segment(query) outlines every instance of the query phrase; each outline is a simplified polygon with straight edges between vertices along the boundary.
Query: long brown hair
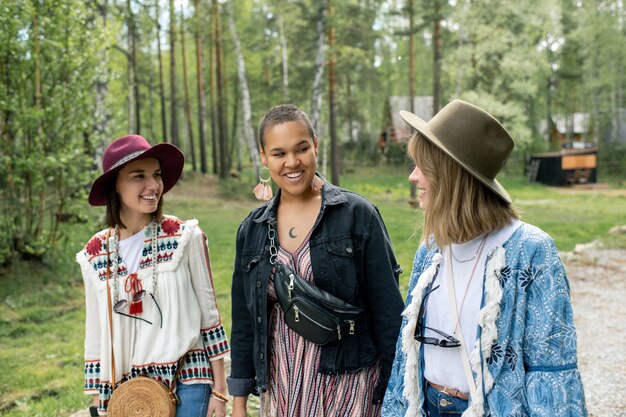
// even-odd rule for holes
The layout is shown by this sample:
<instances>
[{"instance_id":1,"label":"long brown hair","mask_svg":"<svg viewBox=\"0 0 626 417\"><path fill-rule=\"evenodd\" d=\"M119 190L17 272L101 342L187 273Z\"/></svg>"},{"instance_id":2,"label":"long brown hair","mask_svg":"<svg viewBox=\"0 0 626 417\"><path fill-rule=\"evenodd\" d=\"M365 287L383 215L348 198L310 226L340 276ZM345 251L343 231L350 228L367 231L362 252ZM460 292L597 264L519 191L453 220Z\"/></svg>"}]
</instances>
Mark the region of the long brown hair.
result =
<instances>
[{"instance_id":1,"label":"long brown hair","mask_svg":"<svg viewBox=\"0 0 626 417\"><path fill-rule=\"evenodd\" d=\"M466 242L479 235L499 229L520 216L511 204L506 202L478 180L455 161L417 132L408 142L408 153L430 184L429 195L429 207L424 213L424 220L421 240L427 243L430 236L434 238L436 245L441 248L453 242L457 243Z\"/></svg>"}]
</instances>

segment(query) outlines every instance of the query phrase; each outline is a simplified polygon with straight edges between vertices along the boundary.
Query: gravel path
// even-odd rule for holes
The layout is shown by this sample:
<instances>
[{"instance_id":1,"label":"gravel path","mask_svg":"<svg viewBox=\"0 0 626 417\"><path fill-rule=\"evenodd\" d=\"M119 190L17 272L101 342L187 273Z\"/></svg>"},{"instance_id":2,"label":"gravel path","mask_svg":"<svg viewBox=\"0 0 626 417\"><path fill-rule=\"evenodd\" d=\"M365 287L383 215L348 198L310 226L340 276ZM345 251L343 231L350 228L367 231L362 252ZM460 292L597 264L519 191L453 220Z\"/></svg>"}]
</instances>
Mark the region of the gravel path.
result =
<instances>
[{"instance_id":1,"label":"gravel path","mask_svg":"<svg viewBox=\"0 0 626 417\"><path fill-rule=\"evenodd\" d=\"M563 253L571 288L571 293L578 338L578 354L579 366L584 385L589 415L593 417L626 417L626 250L596 250L592 249L579 253Z\"/></svg>"}]
</instances>

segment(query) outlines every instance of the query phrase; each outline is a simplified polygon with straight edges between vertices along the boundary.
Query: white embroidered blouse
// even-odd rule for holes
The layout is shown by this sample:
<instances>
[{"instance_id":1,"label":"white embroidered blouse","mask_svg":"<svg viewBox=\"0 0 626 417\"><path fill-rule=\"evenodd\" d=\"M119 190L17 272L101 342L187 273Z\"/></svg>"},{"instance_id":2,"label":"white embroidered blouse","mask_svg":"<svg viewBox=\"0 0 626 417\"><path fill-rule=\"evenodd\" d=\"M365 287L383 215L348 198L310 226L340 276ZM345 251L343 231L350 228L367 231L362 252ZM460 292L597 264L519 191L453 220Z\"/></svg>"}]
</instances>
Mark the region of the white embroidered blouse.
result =
<instances>
[{"instance_id":1,"label":"white embroidered blouse","mask_svg":"<svg viewBox=\"0 0 626 417\"><path fill-rule=\"evenodd\" d=\"M195 220L184 221L167 215L157 228L157 270L156 291L153 287L151 229L148 225L144 230L145 238L137 276L147 293L142 302L142 312L136 314L141 320L113 312L113 341L115 360L115 378L116 384L139 375L145 375L169 385L175 375L178 359L187 353L179 378L182 383L212 383L211 362L227 355L230 349L217 307L206 237ZM99 412L104 412L111 393L111 343L107 297L107 269L109 256L113 256L114 237L107 241L108 228L93 236L76 258L81 267L85 287L86 307L86 320L84 386L85 394L100 394ZM118 298L130 300L133 296L125 291L126 280L131 276L122 258L113 261L109 274L112 279L116 261L118 272ZM108 283L115 301L114 284L111 278ZM129 308L125 307L122 313L129 314Z\"/></svg>"}]
</instances>

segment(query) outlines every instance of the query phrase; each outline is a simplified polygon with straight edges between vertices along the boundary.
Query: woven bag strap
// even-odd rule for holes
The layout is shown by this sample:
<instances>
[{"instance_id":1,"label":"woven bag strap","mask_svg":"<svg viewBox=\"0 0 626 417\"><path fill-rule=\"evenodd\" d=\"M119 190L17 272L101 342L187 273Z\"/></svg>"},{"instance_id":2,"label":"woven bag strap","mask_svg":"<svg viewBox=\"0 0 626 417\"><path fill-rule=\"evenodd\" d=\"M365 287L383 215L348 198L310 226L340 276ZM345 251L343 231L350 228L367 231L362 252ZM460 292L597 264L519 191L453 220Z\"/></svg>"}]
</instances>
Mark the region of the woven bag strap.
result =
<instances>
[{"instance_id":1,"label":"woven bag strap","mask_svg":"<svg viewBox=\"0 0 626 417\"><path fill-rule=\"evenodd\" d=\"M111 393L115 388L116 383L115 376L115 363L113 337L113 321L112 304L110 286L110 265L111 261L110 256L110 245L111 229L108 230L107 237L107 249L108 253L107 260L107 274L106 278L107 290L107 299L108 311L109 325L111 348Z\"/></svg>"}]
</instances>

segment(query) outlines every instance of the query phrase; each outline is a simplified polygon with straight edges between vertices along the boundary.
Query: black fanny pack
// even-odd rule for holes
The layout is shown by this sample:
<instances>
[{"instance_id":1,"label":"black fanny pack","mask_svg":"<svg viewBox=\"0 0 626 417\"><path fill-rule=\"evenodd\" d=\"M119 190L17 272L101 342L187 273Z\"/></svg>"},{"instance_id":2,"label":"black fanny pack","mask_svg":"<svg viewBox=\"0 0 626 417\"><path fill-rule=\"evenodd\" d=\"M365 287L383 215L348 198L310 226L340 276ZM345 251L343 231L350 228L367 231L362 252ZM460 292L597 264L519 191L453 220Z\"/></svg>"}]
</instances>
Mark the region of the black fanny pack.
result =
<instances>
[{"instance_id":1,"label":"black fanny pack","mask_svg":"<svg viewBox=\"0 0 626 417\"><path fill-rule=\"evenodd\" d=\"M362 310L336 297L331 294L312 285L284 264L277 262L275 266L274 284L277 298L284 315L286 324L297 333L311 342L322 345L341 339L346 335L355 333L356 322Z\"/></svg>"},{"instance_id":2,"label":"black fanny pack","mask_svg":"<svg viewBox=\"0 0 626 417\"><path fill-rule=\"evenodd\" d=\"M271 255L270 262L275 265L274 283L276 295L280 306L284 314L286 325L308 341L321 345L340 340L345 336L355 334L357 319L363 310L346 302L323 290L311 284L297 274L290 268L277 260L277 251L275 243L275 232L271 224L269 224L270 251Z\"/></svg>"}]
</instances>

